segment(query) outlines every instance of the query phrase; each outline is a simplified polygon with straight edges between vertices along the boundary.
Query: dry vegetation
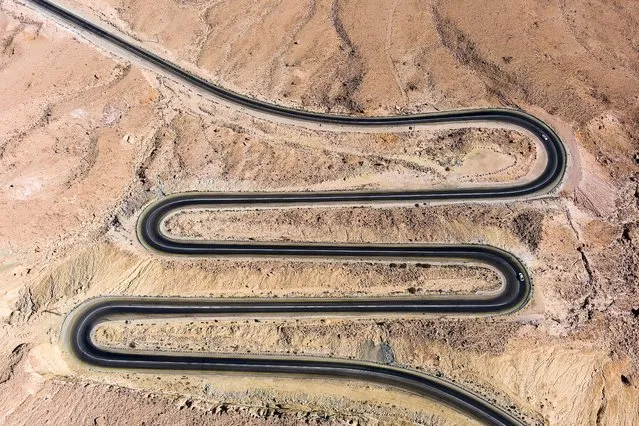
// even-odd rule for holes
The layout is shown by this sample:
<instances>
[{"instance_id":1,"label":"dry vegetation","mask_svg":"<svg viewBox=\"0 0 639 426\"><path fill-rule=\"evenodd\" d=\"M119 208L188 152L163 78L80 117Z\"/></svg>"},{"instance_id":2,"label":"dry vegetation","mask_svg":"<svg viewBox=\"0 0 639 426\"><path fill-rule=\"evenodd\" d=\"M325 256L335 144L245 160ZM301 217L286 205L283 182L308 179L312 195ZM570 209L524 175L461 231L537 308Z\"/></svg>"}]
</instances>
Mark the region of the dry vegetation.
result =
<instances>
[{"instance_id":1,"label":"dry vegetation","mask_svg":"<svg viewBox=\"0 0 639 426\"><path fill-rule=\"evenodd\" d=\"M448 377L505 405L516 405L533 424L639 424L639 295L637 289L639 249L639 9L622 0L492 1L479 5L457 0L329 1L261 0L257 1L65 0L65 4L228 88L272 102L311 110L371 115L507 105L522 108L549 122L559 131L570 152L570 170L561 191L549 198L512 203L436 206L423 205L255 211L189 212L174 216L166 223L171 232L189 238L410 243L428 242L489 243L513 252L525 262L534 280L534 301L522 311L509 317L470 319L409 318L191 321L110 323L96 334L107 345L174 350L297 353L369 359L419 369ZM82 300L105 294L178 296L415 295L440 291L467 292L495 288L495 276L482 268L376 263L302 262L263 260L194 260L159 258L144 251L135 240L135 221L144 204L162 195L187 190L243 191L402 188L506 181L524 177L536 158L534 144L524 135L509 130L460 129L381 134L321 132L268 122L228 108L82 39L14 0L1 0L0 15L0 283L0 424L120 424L126 419L131 424L285 424L384 423L461 424L464 417L430 402L370 384L211 375L163 375L90 371L71 362L58 338L63 317Z\"/></svg>"}]
</instances>

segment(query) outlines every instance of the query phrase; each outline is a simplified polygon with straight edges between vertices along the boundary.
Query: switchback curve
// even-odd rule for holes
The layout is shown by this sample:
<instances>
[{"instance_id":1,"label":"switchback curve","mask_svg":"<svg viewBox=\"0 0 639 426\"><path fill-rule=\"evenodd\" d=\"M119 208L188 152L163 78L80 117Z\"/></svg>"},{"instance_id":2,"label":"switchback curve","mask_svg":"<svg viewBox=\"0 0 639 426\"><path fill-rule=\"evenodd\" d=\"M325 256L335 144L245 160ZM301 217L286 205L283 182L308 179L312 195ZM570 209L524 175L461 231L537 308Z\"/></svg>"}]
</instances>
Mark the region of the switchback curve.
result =
<instances>
[{"instance_id":1,"label":"switchback curve","mask_svg":"<svg viewBox=\"0 0 639 426\"><path fill-rule=\"evenodd\" d=\"M370 313L377 314L405 312L420 313L428 312L486 314L511 312L523 306L530 296L530 280L523 265L512 255L494 247L469 245L353 246L338 245L186 242L173 240L161 234L159 225L166 214L181 208L200 207L315 204L320 203L365 203L391 201L447 201L513 199L546 194L558 187L565 172L567 159L566 150L558 135L545 123L522 111L507 109L466 110L390 117L366 117L329 115L292 109L252 99L219 87L47 0L24 0L70 25L132 55L139 61L211 96L261 117L280 119L297 124L326 124L356 129L392 128L434 124L481 123L486 122L509 125L528 131L545 151L546 163L541 173L530 181L506 186L411 191L225 194L183 194L161 200L144 211L138 228L140 241L153 250L163 253L194 255L293 256L326 256L342 258L392 258L445 259L479 262L498 270L505 280L501 292L487 296L412 299L316 300L311 299L269 301L245 299L222 300L138 299L125 301L107 298L81 306L71 315L66 328L72 351L78 358L90 364L105 367L261 372L320 375L355 378L383 383L437 399L491 424L520 424L520 420L477 396L454 385L423 374L390 367L343 360L308 360L294 359L122 353L102 349L93 344L90 333L100 322L114 315L174 315L261 313L300 314L313 312L334 315L350 313Z\"/></svg>"}]
</instances>

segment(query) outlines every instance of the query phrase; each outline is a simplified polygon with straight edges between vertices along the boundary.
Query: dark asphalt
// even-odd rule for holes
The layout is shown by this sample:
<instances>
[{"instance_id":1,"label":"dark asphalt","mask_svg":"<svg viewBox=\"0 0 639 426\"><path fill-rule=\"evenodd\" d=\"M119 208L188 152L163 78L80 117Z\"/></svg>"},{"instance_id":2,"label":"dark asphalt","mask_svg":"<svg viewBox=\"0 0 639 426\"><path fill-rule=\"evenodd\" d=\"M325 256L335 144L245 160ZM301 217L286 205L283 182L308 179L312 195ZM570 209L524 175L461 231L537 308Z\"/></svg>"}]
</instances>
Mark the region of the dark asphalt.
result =
<instances>
[{"instance_id":1,"label":"dark asphalt","mask_svg":"<svg viewBox=\"0 0 639 426\"><path fill-rule=\"evenodd\" d=\"M544 194L555 188L561 180L565 171L567 158L564 146L557 134L548 126L540 120L522 111L509 109L464 110L413 115L378 117L369 117L329 115L293 109L271 104L241 95L215 85L140 47L131 44L122 38L46 0L24 0L51 13L72 26L89 32L100 39L129 53L141 61L158 68L178 80L238 106L274 117L304 122L333 124L344 126L390 127L403 126L407 128L422 124L473 123L484 122L507 123L529 131L537 138L546 152L548 161L542 173L533 181L504 188L460 188L456 189L403 192L343 194L342 198L352 201L429 200L510 199L519 197ZM340 199L334 195L320 193L313 195L305 194L316 202L330 195L336 203ZM303 197L297 194L281 194L282 199L297 198L300 202Z\"/></svg>"},{"instance_id":2,"label":"dark asphalt","mask_svg":"<svg viewBox=\"0 0 639 426\"><path fill-rule=\"evenodd\" d=\"M95 345L91 337L91 331L102 322L117 319L128 319L154 317L228 316L250 313L289 313L294 316L305 313L318 312L334 315L356 312L398 312L388 299L375 302L356 300L348 302L342 300L327 304L317 300L292 300L282 301L259 299L220 300L121 298L101 298L91 300L75 310L66 334L72 351L76 357L88 364L107 368L128 369L179 370L229 372L260 374L267 373L306 376L318 376L352 380L362 380L399 388L408 392L439 401L483 422L496 425L523 425L519 419L496 406L448 381L414 371L372 363L334 359L306 359L298 357L244 357L236 355L205 356L163 353L143 354L132 352L125 353L106 350Z\"/></svg>"},{"instance_id":3,"label":"dark asphalt","mask_svg":"<svg viewBox=\"0 0 639 426\"><path fill-rule=\"evenodd\" d=\"M510 124L529 131L537 138L547 155L547 162L542 172L531 181L506 186L407 191L261 193L240 194L188 193L167 197L151 205L143 212L138 225L138 237L145 246L159 253L186 255L309 257L406 261L438 261L473 262L494 268L504 276L504 287L495 294L417 298L263 300L259 299L198 300L190 299L101 298L88 302L74 311L66 331L71 350L76 357L91 365L111 368L211 371L331 376L338 378L364 380L397 387L413 393L438 400L489 424L504 425L523 424L520 420L482 398L446 381L413 371L364 362L330 359L224 356L205 356L159 353L154 354L110 351L98 347L92 342L91 331L101 322L121 317L219 315L264 314L296 315L315 314L329 315L423 313L466 314L501 314L515 311L525 305L531 294L531 284L526 269L514 255L493 247L478 245L342 245L208 242L171 240L160 231L161 221L173 211L201 206L205 208L279 206L340 203L353 204L384 202L413 202L511 199L548 194L560 183L566 168L566 151L558 135L543 122L521 111L506 109L466 110L402 116L368 117L329 115L292 109L249 98L216 86L82 18L45 0L24 0L53 14L72 26L84 30L154 66L176 79L246 109L276 118L349 127L389 127L406 126L406 131L417 125L490 122Z\"/></svg>"}]
</instances>

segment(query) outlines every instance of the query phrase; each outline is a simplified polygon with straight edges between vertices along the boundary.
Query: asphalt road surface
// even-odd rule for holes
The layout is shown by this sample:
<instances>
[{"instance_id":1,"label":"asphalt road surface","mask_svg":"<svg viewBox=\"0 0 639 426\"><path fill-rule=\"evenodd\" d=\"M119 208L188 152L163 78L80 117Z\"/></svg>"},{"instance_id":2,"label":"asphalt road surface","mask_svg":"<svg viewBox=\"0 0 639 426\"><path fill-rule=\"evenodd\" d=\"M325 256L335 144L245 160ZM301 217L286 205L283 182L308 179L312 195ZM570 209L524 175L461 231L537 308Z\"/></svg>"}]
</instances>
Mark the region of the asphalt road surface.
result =
<instances>
[{"instance_id":1,"label":"asphalt road surface","mask_svg":"<svg viewBox=\"0 0 639 426\"><path fill-rule=\"evenodd\" d=\"M243 355L216 355L129 352L104 349L94 344L91 332L102 322L120 318L250 315L318 315L327 316L417 314L488 315L510 313L525 305L531 294L531 283L526 269L514 255L494 247L479 245L348 245L189 241L172 239L161 231L162 221L171 213L188 208L249 208L327 204L372 204L382 202L437 202L480 200L514 200L548 194L560 184L566 168L566 151L558 135L545 123L522 111L507 109L466 110L402 116L370 117L330 115L292 109L249 98L217 86L67 10L45 0L23 0L75 32L96 38L119 54L138 61L216 99L262 118L304 125L310 123L357 129L402 128L409 130L426 125L447 125L489 123L512 126L529 132L544 151L546 162L542 171L530 180L509 185L406 191L260 193L185 193L164 198L146 208L138 221L138 239L149 249L161 254L193 256L220 256L357 259L469 263L484 265L498 271L504 281L501 290L486 294L400 298L333 299L205 299L99 298L86 302L69 315L65 324L64 338L77 358L91 365L106 368L211 371L319 376L370 381L395 387L442 402L488 424L505 425L522 424L522 420L515 415L448 381L411 370L373 363L324 358L284 357L259 357Z\"/></svg>"},{"instance_id":2,"label":"asphalt road surface","mask_svg":"<svg viewBox=\"0 0 639 426\"><path fill-rule=\"evenodd\" d=\"M106 368L141 370L148 369L159 370L256 374L295 375L310 377L318 376L346 380L361 380L398 388L443 403L487 424L496 425L523 425L523 421L518 417L449 381L437 377L406 369L368 362L326 358L262 356L253 356L233 354L188 354L161 352L148 353L116 351L97 346L92 339L92 331L102 322L123 319L145 318L151 316L155 318L230 316L252 314L263 316L269 314L298 316L310 313L325 315L347 315L364 312L373 313L394 313L407 311L419 311L419 304L407 303L398 309L397 304L388 299L373 301L350 300L321 301L316 299L282 301L263 299L206 299L98 298L90 300L79 307L67 318L64 336L71 351L80 360L90 365Z\"/></svg>"}]
</instances>

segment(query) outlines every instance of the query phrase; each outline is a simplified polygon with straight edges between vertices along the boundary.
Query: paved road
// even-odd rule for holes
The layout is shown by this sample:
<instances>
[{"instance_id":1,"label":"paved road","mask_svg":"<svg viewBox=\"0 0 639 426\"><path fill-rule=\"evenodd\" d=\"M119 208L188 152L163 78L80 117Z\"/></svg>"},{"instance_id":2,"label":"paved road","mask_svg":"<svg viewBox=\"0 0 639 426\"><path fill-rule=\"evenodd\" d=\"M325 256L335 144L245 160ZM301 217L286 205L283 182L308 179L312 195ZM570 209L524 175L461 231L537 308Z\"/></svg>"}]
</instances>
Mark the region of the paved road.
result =
<instances>
[{"instance_id":1,"label":"paved road","mask_svg":"<svg viewBox=\"0 0 639 426\"><path fill-rule=\"evenodd\" d=\"M362 380L399 388L411 393L439 401L487 424L502 425L523 425L522 421L506 411L448 381L415 371L368 362L321 358L228 355L193 355L162 353L145 354L116 352L96 346L92 340L91 331L102 322L117 319L143 318L148 316L189 317L200 315L211 316L230 316L249 313L264 315L264 313L298 315L311 312L326 315L351 314L355 312L377 312L397 313L397 309L388 299L367 303L358 300L326 302L315 300L289 300L281 302L267 299L221 299L217 300L122 298L97 298L89 301L77 308L68 319L64 334L73 353L85 363L106 368L170 370L211 371L251 374L263 373L328 377L351 380ZM406 310L405 306L398 311Z\"/></svg>"},{"instance_id":2,"label":"paved road","mask_svg":"<svg viewBox=\"0 0 639 426\"><path fill-rule=\"evenodd\" d=\"M497 248L479 245L338 245L208 242L172 240L161 232L161 223L169 213L187 208L253 207L330 204L365 204L383 202L412 202L516 199L547 194L560 183L566 168L566 152L558 135L543 122L521 111L506 109L467 110L403 116L369 117L329 115L292 109L255 100L219 87L46 0L23 0L76 31L85 32L144 64L217 99L263 118L300 124L320 124L356 129L403 128L407 130L428 125L495 123L529 131L545 152L546 162L542 171L531 180L510 185L409 191L220 194L210 193L188 193L167 197L149 206L141 215L138 225L138 238L148 249L164 254L230 256L325 257L343 259L364 259L443 262L474 262L493 268L501 274L504 284L500 290L492 294L419 298L332 299L296 299L276 300L250 299L196 300L192 299L106 298L94 299L77 308L68 318L65 327L65 336L74 355L86 363L101 367L145 369L180 370L316 375L365 380L397 387L413 393L438 400L489 424L505 425L522 424L521 420L480 397L450 382L414 371L365 362L316 358L228 356L122 352L109 351L94 344L90 332L101 322L121 317L217 315L329 315L421 313L468 314L501 314L517 310L527 302L531 293L530 280L525 268L515 256Z\"/></svg>"},{"instance_id":3,"label":"paved road","mask_svg":"<svg viewBox=\"0 0 639 426\"><path fill-rule=\"evenodd\" d=\"M522 111L507 109L464 110L413 115L378 117L370 117L329 115L293 109L268 103L244 96L215 85L148 51L46 0L22 0L48 14L58 21L78 31L90 34L104 44L153 69L158 70L174 79L205 93L233 107L238 108L263 118L303 125L308 123L362 129L397 128L403 126L407 129L425 125L455 125L459 123L470 125L477 123L493 123L512 126L529 132L536 138L548 157L543 171L531 181L507 187L491 188L461 188L431 191L346 194L343 198L347 197L352 201L364 199L368 201L395 200L452 200L511 199L547 193L559 184L564 174L566 163L566 152L563 144L557 134L548 126L540 120ZM313 195L315 201L328 196L335 196L321 194ZM289 198L298 196L294 194L283 196Z\"/></svg>"},{"instance_id":4,"label":"paved road","mask_svg":"<svg viewBox=\"0 0 639 426\"><path fill-rule=\"evenodd\" d=\"M421 313L490 314L511 312L520 308L528 301L531 293L531 285L526 269L514 255L491 246L467 244L461 245L411 244L332 244L187 241L171 238L163 233L161 224L169 214L188 208L217 208L233 206L251 207L267 205L287 205L287 200L297 203L302 195L298 192L294 198L283 198L294 194L247 193L243 194L185 193L164 198L146 208L139 217L137 233L139 241L147 248L160 254L195 256L225 256L302 258L367 259L386 261L414 261L448 263L471 263L483 265L499 272L504 282L499 291L483 295L451 296L405 300L392 299L372 299L362 306L351 301L341 301L330 303L323 301L308 302L307 312L337 311L344 312L349 309L354 313L416 312ZM316 197L327 193L306 193L303 202L312 204ZM278 302L273 306L283 306L283 302ZM340 194L339 198L347 198L347 195Z\"/></svg>"}]
</instances>

